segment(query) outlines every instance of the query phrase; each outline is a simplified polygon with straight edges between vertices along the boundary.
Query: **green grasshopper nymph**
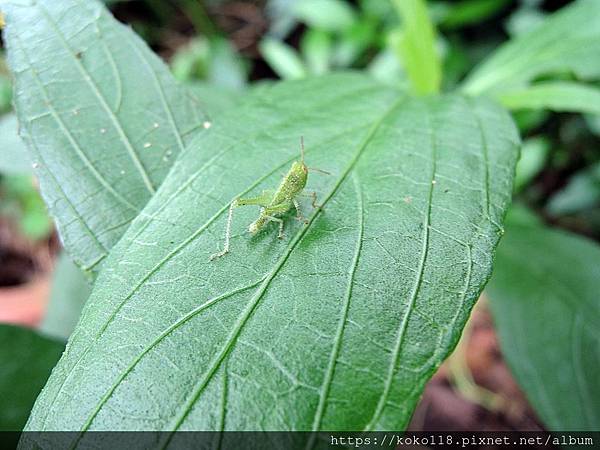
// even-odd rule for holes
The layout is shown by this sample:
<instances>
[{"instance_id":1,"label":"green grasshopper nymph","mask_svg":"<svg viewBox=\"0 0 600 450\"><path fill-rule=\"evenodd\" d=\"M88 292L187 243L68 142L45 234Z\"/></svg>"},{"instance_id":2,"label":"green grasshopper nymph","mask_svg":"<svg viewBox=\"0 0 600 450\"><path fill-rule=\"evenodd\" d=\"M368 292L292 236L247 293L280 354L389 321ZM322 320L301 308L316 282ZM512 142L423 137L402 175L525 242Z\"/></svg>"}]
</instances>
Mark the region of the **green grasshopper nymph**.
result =
<instances>
[{"instance_id":1,"label":"green grasshopper nymph","mask_svg":"<svg viewBox=\"0 0 600 450\"><path fill-rule=\"evenodd\" d=\"M259 196L251 198L237 198L230 204L225 233L225 242L223 250L210 256L211 260L224 256L229 252L233 211L237 206L256 205L261 207L259 217L248 226L248 231L253 234L258 233L268 222L277 222L279 226L278 238L283 239L284 220L279 218L293 208L297 211L296 219L308 223L301 213L298 197L305 196L312 198L312 206L318 209L316 192L305 193L304 189L307 183L308 171L312 170L328 174L328 172L307 167L304 161L304 142L301 136L301 160L293 162L291 168L283 178L277 190L263 190Z\"/></svg>"}]
</instances>

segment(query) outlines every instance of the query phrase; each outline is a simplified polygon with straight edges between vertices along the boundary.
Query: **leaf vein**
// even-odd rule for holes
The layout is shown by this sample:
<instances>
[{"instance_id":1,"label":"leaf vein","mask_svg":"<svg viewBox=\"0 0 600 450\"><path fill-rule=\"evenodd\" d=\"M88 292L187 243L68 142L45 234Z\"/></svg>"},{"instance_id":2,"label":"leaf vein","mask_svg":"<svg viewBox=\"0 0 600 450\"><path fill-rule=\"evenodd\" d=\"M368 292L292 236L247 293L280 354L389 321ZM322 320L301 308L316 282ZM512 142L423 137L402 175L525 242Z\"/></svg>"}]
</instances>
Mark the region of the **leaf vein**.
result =
<instances>
[{"instance_id":1,"label":"leaf vein","mask_svg":"<svg viewBox=\"0 0 600 450\"><path fill-rule=\"evenodd\" d=\"M175 432L181 425L206 386L231 348L272 281L282 268L296 246L306 234L320 213L320 208L310 215L308 225L298 232L272 270L260 286L235 325L233 330L224 346L213 360L206 374L194 389L190 398L185 404L180 416L174 420L172 432L168 435L162 448L166 448ZM356 164L366 147L386 118L398 107L403 103L404 97L394 103L372 126L337 182L322 203L323 207L333 197Z\"/></svg>"},{"instance_id":2,"label":"leaf vein","mask_svg":"<svg viewBox=\"0 0 600 450\"><path fill-rule=\"evenodd\" d=\"M383 390L375 410L371 419L364 429L369 432L375 425L381 415L385 406L389 395L401 348L405 335L410 316L415 304L422 281L429 248L430 226L433 193L435 185L436 163L437 158L436 143L433 126L429 125L431 136L432 160L432 169L429 186L427 211L424 218L423 227L422 247L417 275L411 292L406 312L400 322Z\"/></svg>"},{"instance_id":3,"label":"leaf vein","mask_svg":"<svg viewBox=\"0 0 600 450\"><path fill-rule=\"evenodd\" d=\"M139 44L136 37L136 42L130 42L131 46L151 74L159 94L160 100L164 110L166 113L171 127L175 136L180 151L184 151L184 145L181 133L174 118L172 109L166 99L164 88L159 78L149 62L146 55L141 50L140 52Z\"/></svg>"},{"instance_id":4,"label":"leaf vein","mask_svg":"<svg viewBox=\"0 0 600 450\"><path fill-rule=\"evenodd\" d=\"M353 180L356 193L358 215L358 233L357 242L349 274L347 287L344 298L340 320L339 320L329 361L321 389L319 401L315 414L313 422L313 431L317 432L320 428L326 405L325 404L333 378L347 320L352 293L354 280L358 265L362 248L364 233L364 211L363 196L358 175L354 172ZM312 434L307 446L308 449L314 447L316 435Z\"/></svg>"},{"instance_id":5,"label":"leaf vein","mask_svg":"<svg viewBox=\"0 0 600 450\"><path fill-rule=\"evenodd\" d=\"M95 29L100 41L101 41L103 50L106 56L109 61L115 82L116 92L116 96L114 109L117 114L119 112L122 104L123 94L123 89L121 77L114 57L108 48L105 41L104 36L100 29L99 22L95 21L94 23Z\"/></svg>"},{"instance_id":6,"label":"leaf vein","mask_svg":"<svg viewBox=\"0 0 600 450\"><path fill-rule=\"evenodd\" d=\"M480 134L484 164L483 171L484 195L484 199L485 211L490 222L499 230L503 230L502 225L497 222L491 213L490 206L490 174L489 172L490 164L488 152L488 143L483 124L474 104L471 99L467 99L468 106L476 122Z\"/></svg>"},{"instance_id":7,"label":"leaf vein","mask_svg":"<svg viewBox=\"0 0 600 450\"><path fill-rule=\"evenodd\" d=\"M35 4L45 17L52 28L53 28L61 43L71 58L75 65L106 113L116 130L120 139L141 176L147 190L152 194L155 192L155 188L145 168L118 118L109 106L106 100L88 71L82 63L76 56L56 22L46 9L36 0Z\"/></svg>"},{"instance_id":8,"label":"leaf vein","mask_svg":"<svg viewBox=\"0 0 600 450\"><path fill-rule=\"evenodd\" d=\"M193 309L164 330L161 334L144 349L121 374L108 390L94 409L92 413L88 418L82 428L81 433L87 431L102 407L110 398L116 389L120 384L133 370L146 354L147 354L168 336L180 327L200 313L220 301L228 298L245 291L254 287L263 281L264 278L257 281L208 300L201 305ZM75 443L74 447L77 445L78 439Z\"/></svg>"},{"instance_id":9,"label":"leaf vein","mask_svg":"<svg viewBox=\"0 0 600 450\"><path fill-rule=\"evenodd\" d=\"M95 340L88 345L74 363L71 369L60 385L55 396L55 400L61 392L63 387L69 379L73 372L93 346L100 338L109 325L126 303L149 278L165 264L196 238L201 235L206 228L228 209L228 203L211 217L191 235L169 253L161 260L141 279L118 305L115 310L108 318L97 334ZM282 167L289 163L291 158L275 168L267 174L260 178L253 184L244 191L235 196L234 198L243 195L251 190ZM45 423L51 412L51 408L48 408L44 422Z\"/></svg>"},{"instance_id":10,"label":"leaf vein","mask_svg":"<svg viewBox=\"0 0 600 450\"><path fill-rule=\"evenodd\" d=\"M39 76L26 50L21 41L21 37L15 34L14 39L15 44L19 47L28 64L29 69L44 99L51 116L57 123L61 131L65 136L78 157L84 164L103 187L120 203L136 212L139 210L136 207L118 193L92 163L66 125L52 104L50 97L46 88ZM33 142L33 137L30 141Z\"/></svg>"}]
</instances>

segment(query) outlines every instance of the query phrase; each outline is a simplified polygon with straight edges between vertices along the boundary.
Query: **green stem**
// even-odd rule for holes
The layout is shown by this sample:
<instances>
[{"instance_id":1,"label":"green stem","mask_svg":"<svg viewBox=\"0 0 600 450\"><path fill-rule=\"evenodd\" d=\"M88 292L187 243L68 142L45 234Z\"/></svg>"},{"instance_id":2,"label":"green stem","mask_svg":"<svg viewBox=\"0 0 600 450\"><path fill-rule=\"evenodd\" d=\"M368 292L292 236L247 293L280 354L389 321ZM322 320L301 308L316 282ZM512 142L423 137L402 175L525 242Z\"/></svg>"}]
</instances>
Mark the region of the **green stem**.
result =
<instances>
[{"instance_id":1,"label":"green stem","mask_svg":"<svg viewBox=\"0 0 600 450\"><path fill-rule=\"evenodd\" d=\"M502 396L477 384L474 380L466 359L467 344L471 333L470 324L470 320L465 327L461 338L454 352L448 359L448 373L451 383L456 391L460 393L463 397L474 403L479 405L488 410L496 412L502 410L505 402Z\"/></svg>"},{"instance_id":2,"label":"green stem","mask_svg":"<svg viewBox=\"0 0 600 450\"><path fill-rule=\"evenodd\" d=\"M209 16L203 3L201 0L183 0L182 10L190 20L198 33L203 34L207 37L211 38L220 36L220 32Z\"/></svg>"}]
</instances>

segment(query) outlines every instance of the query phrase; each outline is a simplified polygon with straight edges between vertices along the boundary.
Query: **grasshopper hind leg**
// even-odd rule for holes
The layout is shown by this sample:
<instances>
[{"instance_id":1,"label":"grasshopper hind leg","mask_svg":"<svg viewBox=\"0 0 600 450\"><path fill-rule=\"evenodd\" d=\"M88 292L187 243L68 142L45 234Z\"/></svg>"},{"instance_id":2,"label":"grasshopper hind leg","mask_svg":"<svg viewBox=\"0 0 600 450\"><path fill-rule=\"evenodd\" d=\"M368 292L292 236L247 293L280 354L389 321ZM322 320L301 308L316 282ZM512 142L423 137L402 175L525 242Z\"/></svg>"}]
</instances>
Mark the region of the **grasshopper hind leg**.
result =
<instances>
[{"instance_id":1,"label":"grasshopper hind leg","mask_svg":"<svg viewBox=\"0 0 600 450\"><path fill-rule=\"evenodd\" d=\"M225 243L222 251L215 253L210 256L210 261L221 257L227 254L230 250L231 230L233 211L234 208L240 206L256 205L264 207L269 204L273 195L273 191L268 190L264 190L259 196L250 198L237 198L230 205L226 224L225 237Z\"/></svg>"},{"instance_id":2,"label":"grasshopper hind leg","mask_svg":"<svg viewBox=\"0 0 600 450\"><path fill-rule=\"evenodd\" d=\"M230 240L231 236L231 226L232 222L233 210L237 205L237 200L235 200L230 204L227 220L225 234L225 243L222 251L215 253L210 256L211 261L217 258L219 258L229 253Z\"/></svg>"}]
</instances>

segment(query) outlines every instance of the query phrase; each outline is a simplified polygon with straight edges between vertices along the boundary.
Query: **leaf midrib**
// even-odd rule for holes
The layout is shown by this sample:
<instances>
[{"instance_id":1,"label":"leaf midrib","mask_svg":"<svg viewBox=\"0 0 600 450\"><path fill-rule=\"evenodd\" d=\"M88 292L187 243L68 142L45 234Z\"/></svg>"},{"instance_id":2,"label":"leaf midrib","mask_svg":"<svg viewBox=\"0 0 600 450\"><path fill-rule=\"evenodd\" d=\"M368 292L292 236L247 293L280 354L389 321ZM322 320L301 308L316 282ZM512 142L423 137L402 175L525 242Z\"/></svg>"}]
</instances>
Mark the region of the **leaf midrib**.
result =
<instances>
[{"instance_id":1,"label":"leaf midrib","mask_svg":"<svg viewBox=\"0 0 600 450\"><path fill-rule=\"evenodd\" d=\"M156 189L151 180L145 167L144 166L119 120L108 104L106 100L88 71L79 59L75 55L75 53L65 38L61 30L57 25L55 20L39 2L35 1L34 3L54 30L62 45L69 55L70 59L74 62L81 75L93 92L108 116L136 168L140 174L146 188L150 194L154 194Z\"/></svg>"},{"instance_id":2,"label":"leaf midrib","mask_svg":"<svg viewBox=\"0 0 600 450\"><path fill-rule=\"evenodd\" d=\"M137 213L138 209L114 189L93 164L83 150L81 146L69 130L58 112L54 107L48 94L46 87L40 79L37 71L33 65L28 53L22 44L20 36L14 35L14 42L18 47L26 59L31 73L35 82L43 96L45 102L53 119L56 121L61 131L67 139L79 158L103 187L120 203L129 209Z\"/></svg>"},{"instance_id":3,"label":"leaf midrib","mask_svg":"<svg viewBox=\"0 0 600 450\"><path fill-rule=\"evenodd\" d=\"M137 356L100 400L82 428L76 440L71 448L75 448L82 437L84 432L88 430L96 416L100 411L102 407L109 399L120 384L148 352L149 352L165 338L174 331L201 312L213 305L221 301L252 288L256 286L263 281L265 277L264 276L259 280L215 297L205 302L187 313L167 328Z\"/></svg>"},{"instance_id":4,"label":"leaf midrib","mask_svg":"<svg viewBox=\"0 0 600 450\"><path fill-rule=\"evenodd\" d=\"M429 246L430 222L433 191L435 185L436 163L437 155L436 146L435 131L429 120L429 129L431 134L432 164L432 171L430 179L428 195L427 212L424 219L421 254L419 260L419 266L416 279L411 292L406 312L403 316L398 328L397 335L387 373L383 391L370 421L365 426L364 431L370 431L375 425L382 413L388 398L392 383L393 377L404 338L408 322L421 286ZM427 114L431 115L428 109Z\"/></svg>"},{"instance_id":5,"label":"leaf midrib","mask_svg":"<svg viewBox=\"0 0 600 450\"><path fill-rule=\"evenodd\" d=\"M180 416L174 420L172 430L165 442L163 449L168 445L174 432L178 430L206 386L235 342L245 324L252 314L271 282L284 265L296 246L306 234L319 214L321 214L321 209L316 209L311 215L306 226L300 229L270 273L262 283L235 325L227 343L214 360L205 377L194 390L189 400L184 407ZM374 123L355 153L351 160L330 192L321 203L324 207L338 190L358 161L364 150L381 125L389 115L405 101L405 97L401 97Z\"/></svg>"},{"instance_id":6,"label":"leaf midrib","mask_svg":"<svg viewBox=\"0 0 600 450\"><path fill-rule=\"evenodd\" d=\"M328 396L339 353L348 315L353 288L355 274L357 269L363 242L364 230L364 210L363 195L358 176L355 172L353 179L357 198L358 220L359 225L358 228L359 232L354 254L349 273L347 288L345 293L341 316L335 334L333 347L330 356L323 383L320 390L321 391L313 422L313 431L319 431L326 406L325 402ZM306 448L311 450L314 446L316 441L316 434L312 434L307 444Z\"/></svg>"},{"instance_id":7,"label":"leaf midrib","mask_svg":"<svg viewBox=\"0 0 600 450\"><path fill-rule=\"evenodd\" d=\"M234 148L242 143L248 143L265 133L267 129L263 128L241 140L237 140L209 160L185 180L157 209L149 219L152 219L168 206L170 202L188 187L212 164ZM294 117L277 122L279 123L269 125L268 129L271 133L275 129L286 126L298 120L298 115ZM134 239L142 233L146 229L151 220L144 224L132 239ZM299 116L314 109L319 110L318 106L309 109L298 111ZM327 100L327 104L336 102L337 98ZM364 89L365 92L373 91L373 86ZM354 95L359 95L364 90L357 90ZM344 130L338 134L345 135L349 130ZM238 195L243 195L250 191L250 188ZM286 164L297 158L295 157L287 160ZM257 186L253 184L252 188ZM306 154L310 153L309 149ZM355 130L355 127L350 128Z\"/></svg>"},{"instance_id":8,"label":"leaf midrib","mask_svg":"<svg viewBox=\"0 0 600 450\"><path fill-rule=\"evenodd\" d=\"M108 318L97 334L96 339L85 348L75 362L67 375L61 383L57 391L55 398L59 395L63 387L69 379L74 370L88 353L105 331L124 305L147 280L169 260L182 250L203 232L220 216L227 211L229 204L227 204L211 217L197 230L174 249L156 264L134 287L131 291L117 306L114 312ZM253 189L278 170L290 163L297 157L292 157L282 163L271 171L260 178L245 191L242 192L238 195L243 195ZM51 411L48 407L42 428L44 428Z\"/></svg>"},{"instance_id":9,"label":"leaf midrib","mask_svg":"<svg viewBox=\"0 0 600 450\"><path fill-rule=\"evenodd\" d=\"M179 428L189 413L192 407L219 368L234 344L245 324L256 308L271 282L282 268L296 246L308 231L320 213L319 209L311 214L308 224L299 231L290 243L270 273L258 281L232 292L236 293L242 290L248 289L260 283L259 287L240 316L221 351L213 359L204 377L196 386L177 418L173 420L171 428L173 432ZM357 151L330 192L323 201L323 206L333 197L354 167L373 136L385 120L402 102L405 98L400 98L371 127L366 136L358 147ZM143 356L139 356L105 395L86 422L82 432L88 429L104 403L108 400L122 379L132 370L136 363ZM221 296L202 305L186 315L175 324L161 334L159 338L144 351L147 352L157 343L169 334L174 329L182 323L190 319L202 310L225 297ZM226 205L210 219L200 230L204 229L227 209L228 205ZM277 167L271 172L254 183L246 192L249 191L281 167ZM198 231L179 246L175 251L185 247L189 242L197 237ZM168 445L173 434L168 434L165 438L164 446ZM284 164L290 163L287 160ZM156 267L161 267L158 263ZM84 355L78 359L80 361Z\"/></svg>"}]
</instances>

